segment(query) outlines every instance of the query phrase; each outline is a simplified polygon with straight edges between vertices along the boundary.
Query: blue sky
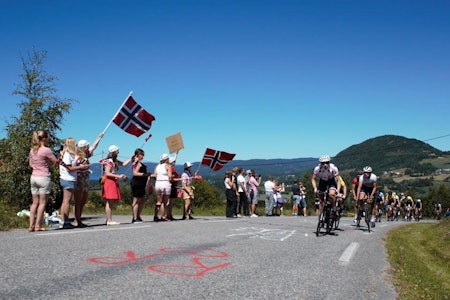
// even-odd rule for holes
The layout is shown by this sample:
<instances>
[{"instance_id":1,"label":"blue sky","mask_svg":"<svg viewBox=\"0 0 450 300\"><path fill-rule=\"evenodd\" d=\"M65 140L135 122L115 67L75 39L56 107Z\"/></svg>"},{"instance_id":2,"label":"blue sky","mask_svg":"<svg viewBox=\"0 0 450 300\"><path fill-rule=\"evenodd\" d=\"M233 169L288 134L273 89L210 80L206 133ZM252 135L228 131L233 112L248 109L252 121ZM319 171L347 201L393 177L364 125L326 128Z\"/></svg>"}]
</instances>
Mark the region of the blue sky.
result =
<instances>
[{"instance_id":1,"label":"blue sky","mask_svg":"<svg viewBox=\"0 0 450 300\"><path fill-rule=\"evenodd\" d=\"M167 152L166 137L181 132L185 148L180 151L178 162L200 161L207 147L238 154L234 159L318 157L322 154L335 155L350 146L381 135L392 134L422 140L443 151L450 151L450 128L448 115L450 106L450 1L245 1L189 1L29 1L1 0L0 36L2 48L0 58L0 97L2 104L0 118L2 122L19 113L16 104L23 99L12 94L22 72L20 59L34 48L49 51L45 66L47 73L58 77L57 96L76 99L71 112L65 119L58 137L94 140L110 121L131 90L137 102L156 117L151 130L152 138L144 144L144 135L139 138L129 135L112 123L95 153L99 159L111 143L119 146L122 159L132 155L135 148L144 146L147 161L158 161L160 153ZM1 130L0 139L7 133Z\"/></svg>"}]
</instances>

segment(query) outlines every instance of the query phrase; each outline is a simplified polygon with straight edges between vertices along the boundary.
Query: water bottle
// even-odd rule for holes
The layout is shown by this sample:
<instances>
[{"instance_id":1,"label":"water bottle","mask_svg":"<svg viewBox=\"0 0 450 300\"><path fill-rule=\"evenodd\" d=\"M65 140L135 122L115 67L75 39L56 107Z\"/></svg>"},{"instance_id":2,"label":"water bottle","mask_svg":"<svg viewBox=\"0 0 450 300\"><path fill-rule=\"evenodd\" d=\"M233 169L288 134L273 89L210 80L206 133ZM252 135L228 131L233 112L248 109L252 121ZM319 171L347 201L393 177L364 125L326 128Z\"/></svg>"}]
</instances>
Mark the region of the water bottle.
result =
<instances>
[{"instance_id":1,"label":"water bottle","mask_svg":"<svg viewBox=\"0 0 450 300\"><path fill-rule=\"evenodd\" d=\"M48 227L49 223L49 213L45 213L45 223Z\"/></svg>"}]
</instances>

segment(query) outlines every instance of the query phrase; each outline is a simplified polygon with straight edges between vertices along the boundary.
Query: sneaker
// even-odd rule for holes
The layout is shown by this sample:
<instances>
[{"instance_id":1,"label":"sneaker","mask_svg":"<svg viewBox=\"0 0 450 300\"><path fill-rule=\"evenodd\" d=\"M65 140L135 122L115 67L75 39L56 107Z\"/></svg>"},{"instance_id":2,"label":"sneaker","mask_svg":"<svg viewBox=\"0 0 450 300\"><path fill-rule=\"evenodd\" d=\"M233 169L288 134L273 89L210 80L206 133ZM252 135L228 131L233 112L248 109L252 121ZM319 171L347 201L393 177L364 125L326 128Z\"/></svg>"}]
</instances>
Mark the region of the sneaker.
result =
<instances>
[{"instance_id":1,"label":"sneaker","mask_svg":"<svg viewBox=\"0 0 450 300\"><path fill-rule=\"evenodd\" d=\"M259 216L255 214L252 214L249 216L254 218Z\"/></svg>"},{"instance_id":2,"label":"sneaker","mask_svg":"<svg viewBox=\"0 0 450 300\"><path fill-rule=\"evenodd\" d=\"M169 218L168 218L165 216L163 216L163 218L162 216L160 220L163 221L170 221Z\"/></svg>"},{"instance_id":3,"label":"sneaker","mask_svg":"<svg viewBox=\"0 0 450 300\"><path fill-rule=\"evenodd\" d=\"M158 222L162 220L158 217L156 215L154 218L154 222Z\"/></svg>"},{"instance_id":4,"label":"sneaker","mask_svg":"<svg viewBox=\"0 0 450 300\"><path fill-rule=\"evenodd\" d=\"M119 225L121 223L114 221L109 221L108 223L107 221L107 226Z\"/></svg>"},{"instance_id":5,"label":"sneaker","mask_svg":"<svg viewBox=\"0 0 450 300\"><path fill-rule=\"evenodd\" d=\"M195 219L194 218L194 216L193 218L190 214L188 218L191 220Z\"/></svg>"},{"instance_id":6,"label":"sneaker","mask_svg":"<svg viewBox=\"0 0 450 300\"><path fill-rule=\"evenodd\" d=\"M132 223L142 223L143 222L141 218L136 218L138 219L132 219Z\"/></svg>"},{"instance_id":7,"label":"sneaker","mask_svg":"<svg viewBox=\"0 0 450 300\"><path fill-rule=\"evenodd\" d=\"M242 217L241 214L239 214L235 215L239 218Z\"/></svg>"}]
</instances>

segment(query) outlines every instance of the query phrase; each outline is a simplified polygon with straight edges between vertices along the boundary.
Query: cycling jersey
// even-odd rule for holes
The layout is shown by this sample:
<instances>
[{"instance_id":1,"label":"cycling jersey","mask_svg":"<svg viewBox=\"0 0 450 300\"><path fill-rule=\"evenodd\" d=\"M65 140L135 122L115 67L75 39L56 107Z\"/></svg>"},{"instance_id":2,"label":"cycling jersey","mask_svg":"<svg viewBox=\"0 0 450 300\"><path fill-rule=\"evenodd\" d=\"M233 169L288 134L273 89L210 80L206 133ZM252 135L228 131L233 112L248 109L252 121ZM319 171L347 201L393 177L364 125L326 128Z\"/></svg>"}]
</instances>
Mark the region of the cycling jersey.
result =
<instances>
[{"instance_id":1,"label":"cycling jersey","mask_svg":"<svg viewBox=\"0 0 450 300\"><path fill-rule=\"evenodd\" d=\"M315 175L318 179L319 177L319 185L318 189L323 192L328 188L334 188L338 187L336 182L335 177L339 175L339 172L337 167L332 163L330 163L328 167L329 168L325 168L320 164L314 168L313 175Z\"/></svg>"}]
</instances>

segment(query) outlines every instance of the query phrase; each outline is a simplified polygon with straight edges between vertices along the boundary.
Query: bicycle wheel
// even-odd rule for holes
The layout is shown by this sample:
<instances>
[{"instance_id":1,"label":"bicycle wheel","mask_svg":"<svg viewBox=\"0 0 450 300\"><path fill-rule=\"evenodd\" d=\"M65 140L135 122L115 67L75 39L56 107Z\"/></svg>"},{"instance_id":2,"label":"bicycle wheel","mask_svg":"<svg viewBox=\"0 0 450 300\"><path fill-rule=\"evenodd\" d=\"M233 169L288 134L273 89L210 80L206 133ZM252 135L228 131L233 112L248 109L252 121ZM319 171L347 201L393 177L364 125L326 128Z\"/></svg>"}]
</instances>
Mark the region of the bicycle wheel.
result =
<instances>
[{"instance_id":1,"label":"bicycle wheel","mask_svg":"<svg viewBox=\"0 0 450 300\"><path fill-rule=\"evenodd\" d=\"M330 233L333 226L333 219L331 213L331 207L328 206L330 205L327 205L325 218L326 226L326 231L328 235Z\"/></svg>"},{"instance_id":2,"label":"bicycle wheel","mask_svg":"<svg viewBox=\"0 0 450 300\"><path fill-rule=\"evenodd\" d=\"M318 222L316 232L316 236L319 236L320 232L320 228L322 227L323 223L323 208L322 211L320 211L318 218Z\"/></svg>"},{"instance_id":3,"label":"bicycle wheel","mask_svg":"<svg viewBox=\"0 0 450 300\"><path fill-rule=\"evenodd\" d=\"M340 215L336 215L338 216L335 216L334 225L334 230L337 230L339 226L340 220Z\"/></svg>"},{"instance_id":4,"label":"bicycle wheel","mask_svg":"<svg viewBox=\"0 0 450 300\"><path fill-rule=\"evenodd\" d=\"M365 221L367 225L368 229L368 232L372 231L371 230L370 213L369 205L367 204L366 203L364 208L365 214Z\"/></svg>"}]
</instances>

